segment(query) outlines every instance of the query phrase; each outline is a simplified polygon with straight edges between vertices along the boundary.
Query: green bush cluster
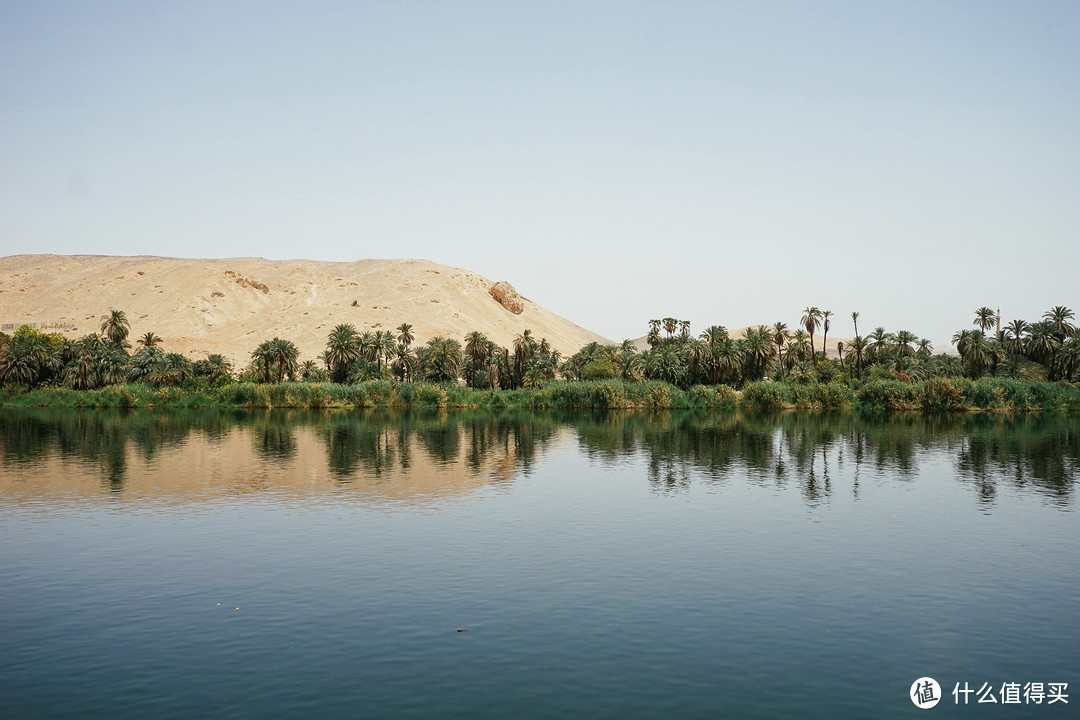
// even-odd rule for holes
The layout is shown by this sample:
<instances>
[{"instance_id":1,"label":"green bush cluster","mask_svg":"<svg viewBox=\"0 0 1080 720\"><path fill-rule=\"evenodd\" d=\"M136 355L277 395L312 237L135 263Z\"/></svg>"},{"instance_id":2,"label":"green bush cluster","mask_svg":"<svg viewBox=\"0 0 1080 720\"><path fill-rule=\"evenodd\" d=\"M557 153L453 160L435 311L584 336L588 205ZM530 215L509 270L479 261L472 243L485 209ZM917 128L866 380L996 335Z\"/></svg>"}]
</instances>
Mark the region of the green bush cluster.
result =
<instances>
[{"instance_id":1,"label":"green bush cluster","mask_svg":"<svg viewBox=\"0 0 1080 720\"><path fill-rule=\"evenodd\" d=\"M960 378L935 377L921 384L918 393L918 402L920 409L926 412L951 412L963 410L967 405L968 386L972 385L971 381Z\"/></svg>"},{"instance_id":2,"label":"green bush cluster","mask_svg":"<svg viewBox=\"0 0 1080 720\"><path fill-rule=\"evenodd\" d=\"M751 409L770 410L783 409L789 405L787 393L788 385L783 383L767 382L751 382L744 386L740 399L740 405Z\"/></svg>"},{"instance_id":3,"label":"green bush cluster","mask_svg":"<svg viewBox=\"0 0 1080 720\"><path fill-rule=\"evenodd\" d=\"M918 410L918 386L892 379L876 379L865 383L855 392L856 406L863 410L886 411Z\"/></svg>"}]
</instances>

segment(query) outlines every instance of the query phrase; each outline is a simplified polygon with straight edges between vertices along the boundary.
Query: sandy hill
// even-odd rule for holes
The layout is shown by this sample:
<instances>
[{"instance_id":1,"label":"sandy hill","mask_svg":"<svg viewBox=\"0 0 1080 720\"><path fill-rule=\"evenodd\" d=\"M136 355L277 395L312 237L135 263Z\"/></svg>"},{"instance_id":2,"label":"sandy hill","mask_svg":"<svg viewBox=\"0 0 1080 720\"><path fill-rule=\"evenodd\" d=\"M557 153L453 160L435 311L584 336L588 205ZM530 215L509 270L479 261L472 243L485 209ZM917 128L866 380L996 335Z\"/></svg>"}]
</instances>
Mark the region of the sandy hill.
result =
<instances>
[{"instance_id":1,"label":"sandy hill","mask_svg":"<svg viewBox=\"0 0 1080 720\"><path fill-rule=\"evenodd\" d=\"M276 336L294 341L301 352L300 360L315 359L324 349L327 336L336 324L351 323L360 331L391 330L405 322L412 324L417 345L436 335L462 340L465 334L477 329L505 348L526 328L568 356L590 341L609 341L508 290L501 303L489 292L496 283L467 270L420 260L364 260L348 263L302 260L272 261L259 258L189 259L154 257L20 255L0 258L0 329L8 332L24 323L61 332L72 339L99 330L101 317L111 309L124 310L130 323L130 341L151 330L163 338L163 349L199 359L210 353L222 353L239 369L246 365L258 343Z\"/></svg>"}]
</instances>

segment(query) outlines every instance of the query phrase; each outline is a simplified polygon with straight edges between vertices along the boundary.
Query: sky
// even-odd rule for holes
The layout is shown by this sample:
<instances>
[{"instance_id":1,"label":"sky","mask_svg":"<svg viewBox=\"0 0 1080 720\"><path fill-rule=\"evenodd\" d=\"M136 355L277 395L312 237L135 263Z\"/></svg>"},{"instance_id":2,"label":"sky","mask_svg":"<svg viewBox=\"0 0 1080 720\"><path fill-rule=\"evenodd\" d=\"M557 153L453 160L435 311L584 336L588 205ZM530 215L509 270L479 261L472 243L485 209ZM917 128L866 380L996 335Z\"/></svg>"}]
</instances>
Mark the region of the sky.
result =
<instances>
[{"instance_id":1,"label":"sky","mask_svg":"<svg viewBox=\"0 0 1080 720\"><path fill-rule=\"evenodd\" d=\"M833 336L851 336L851 311L859 311L859 331L908 329L945 350L954 331L972 326L976 307L1000 307L1002 318L1035 320L1055 304L1080 310L1080 2L973 2L633 2L452 2L23 2L0 0L0 255L31 253L291 258L344 261L372 258L424 258L511 282L524 296L614 341L645 335L651 318L688 319L695 334L710 325L797 324L807 305L833 311Z\"/></svg>"}]
</instances>

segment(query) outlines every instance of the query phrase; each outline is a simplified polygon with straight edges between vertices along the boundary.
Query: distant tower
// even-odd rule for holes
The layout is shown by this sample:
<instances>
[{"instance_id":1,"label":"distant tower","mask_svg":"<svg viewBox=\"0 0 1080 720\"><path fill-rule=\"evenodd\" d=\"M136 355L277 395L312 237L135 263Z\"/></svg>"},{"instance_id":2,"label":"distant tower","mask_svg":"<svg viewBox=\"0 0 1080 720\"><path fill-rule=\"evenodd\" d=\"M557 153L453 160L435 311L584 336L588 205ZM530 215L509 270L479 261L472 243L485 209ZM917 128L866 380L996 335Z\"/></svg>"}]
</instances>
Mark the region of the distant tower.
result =
<instances>
[{"instance_id":1,"label":"distant tower","mask_svg":"<svg viewBox=\"0 0 1080 720\"><path fill-rule=\"evenodd\" d=\"M1001 320L1000 307L998 306L996 314L996 332L1000 337L1001 327Z\"/></svg>"}]
</instances>

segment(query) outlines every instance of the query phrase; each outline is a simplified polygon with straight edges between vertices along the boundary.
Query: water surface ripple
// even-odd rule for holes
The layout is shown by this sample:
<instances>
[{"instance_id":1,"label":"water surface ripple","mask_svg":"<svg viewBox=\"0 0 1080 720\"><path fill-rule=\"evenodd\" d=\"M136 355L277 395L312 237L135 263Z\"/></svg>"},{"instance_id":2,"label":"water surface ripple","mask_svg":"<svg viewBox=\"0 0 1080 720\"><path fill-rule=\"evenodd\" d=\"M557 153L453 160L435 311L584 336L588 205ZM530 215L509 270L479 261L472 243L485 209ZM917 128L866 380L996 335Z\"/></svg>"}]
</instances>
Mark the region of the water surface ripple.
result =
<instances>
[{"instance_id":1,"label":"water surface ripple","mask_svg":"<svg viewBox=\"0 0 1080 720\"><path fill-rule=\"evenodd\" d=\"M371 717L895 718L919 716L908 689L921 675L937 678L945 696L936 712L949 716L1068 717L1080 696L1063 705L954 705L954 684L1061 683L1080 691L1080 533L1075 506L1080 422L1063 416L927 418L699 413L638 414L195 412L152 413L2 410L0 422L0 718Z\"/></svg>"}]
</instances>

